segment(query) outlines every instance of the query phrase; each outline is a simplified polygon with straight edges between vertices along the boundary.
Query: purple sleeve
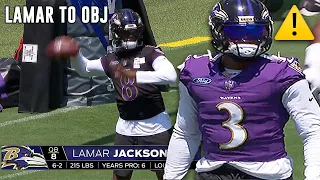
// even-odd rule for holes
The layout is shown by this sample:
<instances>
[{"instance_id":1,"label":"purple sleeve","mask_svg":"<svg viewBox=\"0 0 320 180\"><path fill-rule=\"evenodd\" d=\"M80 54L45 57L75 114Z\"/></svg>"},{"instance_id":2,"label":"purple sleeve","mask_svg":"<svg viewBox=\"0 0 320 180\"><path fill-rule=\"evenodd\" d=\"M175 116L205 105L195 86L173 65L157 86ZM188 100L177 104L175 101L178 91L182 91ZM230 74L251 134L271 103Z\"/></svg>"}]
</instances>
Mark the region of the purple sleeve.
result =
<instances>
[{"instance_id":1,"label":"purple sleeve","mask_svg":"<svg viewBox=\"0 0 320 180\"><path fill-rule=\"evenodd\" d=\"M210 64L210 59L208 55L206 54L198 54L194 55L189 55L186 59L184 63L184 65L180 72L180 81L189 89L192 84L194 78L197 77L201 76L203 73L206 74L210 74L210 70L208 67L209 62Z\"/></svg>"},{"instance_id":2,"label":"purple sleeve","mask_svg":"<svg viewBox=\"0 0 320 180\"><path fill-rule=\"evenodd\" d=\"M283 93L292 85L297 82L303 79L305 79L305 75L303 74L302 69L300 65L299 60L296 58L288 58L288 60L282 64L283 66L283 67L279 73L277 74L277 78L276 78L278 86Z\"/></svg>"}]
</instances>

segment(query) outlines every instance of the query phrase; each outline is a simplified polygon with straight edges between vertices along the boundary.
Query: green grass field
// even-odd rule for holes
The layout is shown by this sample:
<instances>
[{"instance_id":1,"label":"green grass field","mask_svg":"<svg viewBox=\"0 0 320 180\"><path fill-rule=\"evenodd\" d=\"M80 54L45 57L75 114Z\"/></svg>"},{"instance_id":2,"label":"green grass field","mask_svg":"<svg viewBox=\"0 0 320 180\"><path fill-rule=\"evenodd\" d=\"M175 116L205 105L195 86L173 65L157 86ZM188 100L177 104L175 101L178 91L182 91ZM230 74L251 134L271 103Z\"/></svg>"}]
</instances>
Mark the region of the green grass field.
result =
<instances>
[{"instance_id":1,"label":"green grass field","mask_svg":"<svg viewBox=\"0 0 320 180\"><path fill-rule=\"evenodd\" d=\"M115 134L115 127L118 115L115 103L100 106L88 107L77 109L59 110L46 114L41 117L34 118L36 115L17 113L17 108L5 109L0 115L0 145L112 145ZM164 0L145 0L149 16L154 34L158 43L163 43L186 39L196 36L208 36L209 34L207 23L207 18L214 1L210 0L176 0L172 1ZM112 175L112 171L95 170L81 171L74 170L46 171L6 171L0 170L0 180L5 179L23 179L27 180L42 179L50 180L63 179L95 179L111 179ZM23 25L9 25L3 24L4 20L4 13L0 13L0 57L11 57L19 43L19 40L23 33ZM304 178L303 173L304 169L303 152L303 148L300 140L291 121L286 127L286 144L288 153L294 160L294 179L301 180ZM204 53L210 46L209 42L176 48L163 48L169 59L176 65L182 63L188 54L200 53ZM298 57L302 62L304 57L304 50L308 43L304 41L298 42L288 42L274 42L271 52L275 53L281 51L281 55L294 56ZM171 92L163 94L168 112L174 123L176 113L178 98L177 92ZM276 32L289 9L294 4L298 4L296 0L287 0L282 12L273 15L276 19L275 26L275 32ZM155 179L155 175L149 171L134 171L133 180L148 180ZM22 5L21 0L0 0L0 7L7 5L13 6ZM306 18L307 23L311 26L315 23L316 17L311 18ZM185 179L193 179L192 170Z\"/></svg>"}]
</instances>

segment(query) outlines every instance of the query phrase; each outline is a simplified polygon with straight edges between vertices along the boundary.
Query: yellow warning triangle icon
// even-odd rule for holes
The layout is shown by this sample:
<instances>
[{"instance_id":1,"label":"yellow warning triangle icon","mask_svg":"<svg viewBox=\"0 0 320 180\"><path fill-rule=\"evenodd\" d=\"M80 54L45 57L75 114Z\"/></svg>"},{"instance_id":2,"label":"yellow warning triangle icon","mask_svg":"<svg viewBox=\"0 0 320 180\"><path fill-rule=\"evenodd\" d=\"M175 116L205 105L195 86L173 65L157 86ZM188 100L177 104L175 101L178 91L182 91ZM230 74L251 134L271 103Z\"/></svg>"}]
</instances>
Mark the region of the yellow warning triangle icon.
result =
<instances>
[{"instance_id":1,"label":"yellow warning triangle icon","mask_svg":"<svg viewBox=\"0 0 320 180\"><path fill-rule=\"evenodd\" d=\"M280 28L277 33L275 37L275 40L314 40L314 36L311 31L300 12L296 5L294 5L289 12Z\"/></svg>"}]
</instances>

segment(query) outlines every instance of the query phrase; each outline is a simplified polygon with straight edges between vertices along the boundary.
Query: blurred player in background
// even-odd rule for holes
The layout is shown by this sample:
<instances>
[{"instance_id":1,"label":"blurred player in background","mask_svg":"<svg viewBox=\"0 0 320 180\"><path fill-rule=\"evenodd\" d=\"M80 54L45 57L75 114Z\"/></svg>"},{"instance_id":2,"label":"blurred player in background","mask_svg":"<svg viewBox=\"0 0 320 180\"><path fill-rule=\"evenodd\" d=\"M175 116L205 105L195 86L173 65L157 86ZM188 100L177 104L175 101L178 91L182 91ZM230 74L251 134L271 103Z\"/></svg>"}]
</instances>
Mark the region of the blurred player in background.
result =
<instances>
[{"instance_id":1,"label":"blurred player in background","mask_svg":"<svg viewBox=\"0 0 320 180\"><path fill-rule=\"evenodd\" d=\"M302 15L309 16L319 15L320 13L320 0L302 0L299 9L300 7L300 11Z\"/></svg>"},{"instance_id":2,"label":"blurred player in background","mask_svg":"<svg viewBox=\"0 0 320 180\"><path fill-rule=\"evenodd\" d=\"M312 16L319 15L320 13L320 0L301 0L300 3L299 8L302 15L308 16ZM266 5L269 11L269 12L273 13L279 11L282 7L284 3L284 0L259 0L262 2Z\"/></svg>"},{"instance_id":3,"label":"blurred player in background","mask_svg":"<svg viewBox=\"0 0 320 180\"><path fill-rule=\"evenodd\" d=\"M313 33L315 38L310 45L306 48L305 67L304 74L306 75L306 79L310 82L310 87L313 93L319 104L320 104L320 54L320 19L316 24L313 29Z\"/></svg>"},{"instance_id":4,"label":"blurred player in background","mask_svg":"<svg viewBox=\"0 0 320 180\"><path fill-rule=\"evenodd\" d=\"M116 130L115 145L168 145L171 136L170 129L172 127L170 118L166 111L160 89L161 85L165 85L175 82L177 77L174 67L159 48L151 46L147 46L143 44L143 24L139 14L129 9L122 9L114 14L109 22L112 38L112 45L116 52L107 55L96 60L88 60L79 52L76 57L71 58L72 65L79 74L84 77L99 76L109 76L113 81L117 94L116 100L120 116L116 126ZM113 180L127 179L131 179L133 170L115 170ZM163 179L163 171L156 171L158 179Z\"/></svg>"},{"instance_id":5,"label":"blurred player in background","mask_svg":"<svg viewBox=\"0 0 320 180\"><path fill-rule=\"evenodd\" d=\"M197 55L190 55L181 67L179 88L180 92L180 99L174 131L170 141L165 169L164 179L181 179L185 176L202 140L203 141L204 157L198 161L196 166L197 180L264 179L277 180L282 179L293 180L293 164L285 149L284 138L284 128L290 115L303 141L305 161L305 175L307 180L315 180L320 178L320 109L313 96L297 59L293 57L283 57L275 55L266 54L272 43L272 21L268 11L264 4L257 0L223 0L215 5L209 17L209 22L213 39L213 47L219 52Z\"/></svg>"}]
</instances>

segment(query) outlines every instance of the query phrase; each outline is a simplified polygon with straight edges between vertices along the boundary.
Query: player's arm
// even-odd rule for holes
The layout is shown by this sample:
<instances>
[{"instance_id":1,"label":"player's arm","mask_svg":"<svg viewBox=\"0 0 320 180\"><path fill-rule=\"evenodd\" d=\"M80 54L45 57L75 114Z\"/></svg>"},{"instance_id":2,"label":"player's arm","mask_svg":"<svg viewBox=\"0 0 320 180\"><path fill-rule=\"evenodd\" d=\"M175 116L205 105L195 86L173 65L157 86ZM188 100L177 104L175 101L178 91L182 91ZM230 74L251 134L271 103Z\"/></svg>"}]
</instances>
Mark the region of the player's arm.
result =
<instances>
[{"instance_id":1,"label":"player's arm","mask_svg":"<svg viewBox=\"0 0 320 180\"><path fill-rule=\"evenodd\" d=\"M305 63L305 68L304 73L306 77L306 78L310 84L311 89L319 104L320 104L320 56L319 58L320 52L320 21L318 21L313 30L313 33L315 37L315 40L306 48Z\"/></svg>"},{"instance_id":2,"label":"player's arm","mask_svg":"<svg viewBox=\"0 0 320 180\"><path fill-rule=\"evenodd\" d=\"M105 73L101 63L100 59L96 60L89 60L86 58L81 54L79 46L75 40L68 36L59 36L49 43L46 48L46 52L47 56L52 57L70 57L71 65L78 73L81 76L87 77L96 76L106 76L106 73Z\"/></svg>"},{"instance_id":3,"label":"player's arm","mask_svg":"<svg viewBox=\"0 0 320 180\"><path fill-rule=\"evenodd\" d=\"M200 145L201 140L201 136L197 120L197 111L196 104L191 96L190 96L186 87L181 81L179 84L180 97L178 111L176 121L171 139L169 144L165 169L164 179L182 179L186 174L197 152Z\"/></svg>"},{"instance_id":4,"label":"player's arm","mask_svg":"<svg viewBox=\"0 0 320 180\"><path fill-rule=\"evenodd\" d=\"M88 60L87 58L83 56L81 52L79 51L78 55L70 58L71 64L72 67L76 70L79 75L84 77L101 76L107 76L101 62L101 59L92 60Z\"/></svg>"},{"instance_id":5,"label":"player's arm","mask_svg":"<svg viewBox=\"0 0 320 180\"><path fill-rule=\"evenodd\" d=\"M320 142L320 108L314 98L309 88L308 82L304 79L297 82L290 86L285 92L282 99L283 104L291 116L293 120L297 130L302 139L304 147L305 166L306 166L305 172L306 180L311 180L320 179Z\"/></svg>"},{"instance_id":6,"label":"player's arm","mask_svg":"<svg viewBox=\"0 0 320 180\"><path fill-rule=\"evenodd\" d=\"M306 77L306 78L310 84L310 85L312 92L319 102L320 102L319 96L320 96L320 72L320 56L319 58L320 52L320 42L318 43L314 43L309 46L306 48L305 67L304 73Z\"/></svg>"},{"instance_id":7,"label":"player's arm","mask_svg":"<svg viewBox=\"0 0 320 180\"><path fill-rule=\"evenodd\" d=\"M166 84L175 83L177 78L177 75L174 67L170 61L164 56L159 56L152 62L152 66L154 70L155 71L137 71L136 73L136 77L137 83L142 83L161 84Z\"/></svg>"},{"instance_id":8,"label":"player's arm","mask_svg":"<svg viewBox=\"0 0 320 180\"><path fill-rule=\"evenodd\" d=\"M118 65L116 68L116 73L115 77L125 76L130 78L134 78L136 83L141 84L150 84L165 85L176 82L177 76L175 69L171 62L166 58L164 53L163 53L159 47L156 47L148 46L147 49L152 51L147 55L148 57L142 62L133 62L136 63L140 63L144 64L145 63L149 64L153 67L153 71L126 70L123 66Z\"/></svg>"}]
</instances>

